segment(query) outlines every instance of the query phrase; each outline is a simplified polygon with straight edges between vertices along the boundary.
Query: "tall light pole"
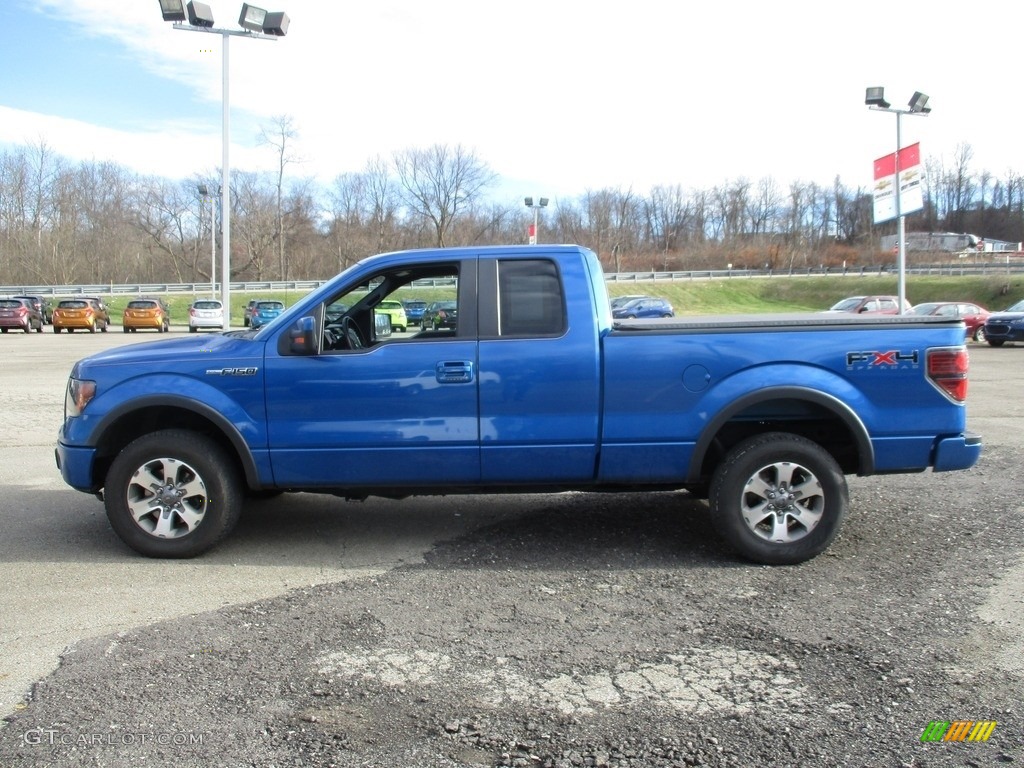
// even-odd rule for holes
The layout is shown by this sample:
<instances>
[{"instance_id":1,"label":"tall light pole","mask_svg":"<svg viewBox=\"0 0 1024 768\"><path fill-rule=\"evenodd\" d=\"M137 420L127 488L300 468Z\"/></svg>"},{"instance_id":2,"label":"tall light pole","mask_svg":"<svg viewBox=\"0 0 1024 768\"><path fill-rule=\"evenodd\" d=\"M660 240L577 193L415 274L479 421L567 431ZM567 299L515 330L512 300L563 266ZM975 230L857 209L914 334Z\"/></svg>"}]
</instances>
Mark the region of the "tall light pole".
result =
<instances>
[{"instance_id":1,"label":"tall light pole","mask_svg":"<svg viewBox=\"0 0 1024 768\"><path fill-rule=\"evenodd\" d=\"M210 202L211 214L211 223L210 227L211 235L211 296L216 297L216 234L215 200L214 196L210 193L209 189L205 183L200 183L197 188L199 193L203 199L208 198Z\"/></svg>"},{"instance_id":2,"label":"tall light pole","mask_svg":"<svg viewBox=\"0 0 1024 768\"><path fill-rule=\"evenodd\" d=\"M921 92L915 92L908 104L908 109L895 109L884 99L884 87L867 87L864 102L873 110L894 113L896 117L895 189L895 215L897 219L897 245L898 289L899 315L904 312L906 288L905 218L903 214L901 201L900 154L902 148L901 119L903 115L927 115L931 110L928 104L929 97Z\"/></svg>"},{"instance_id":3,"label":"tall light pole","mask_svg":"<svg viewBox=\"0 0 1024 768\"><path fill-rule=\"evenodd\" d=\"M243 3L239 23L243 31L214 28L213 14L207 4L190 0L187 4L182 0L159 0L164 21L172 21L174 29L218 34L222 36L222 152L221 204L222 250L222 284L221 297L225 312L225 330L229 330L231 309L230 300L230 209L229 118L229 40L231 36L241 36L254 39L273 40L286 34L291 19L283 12L269 13L265 10Z\"/></svg>"},{"instance_id":4,"label":"tall light pole","mask_svg":"<svg viewBox=\"0 0 1024 768\"><path fill-rule=\"evenodd\" d=\"M545 207L549 204L549 199L545 197L540 197L535 205L533 197L524 197L525 207L533 209L534 215L534 222L529 241L531 245L539 243L539 213L540 209Z\"/></svg>"}]
</instances>

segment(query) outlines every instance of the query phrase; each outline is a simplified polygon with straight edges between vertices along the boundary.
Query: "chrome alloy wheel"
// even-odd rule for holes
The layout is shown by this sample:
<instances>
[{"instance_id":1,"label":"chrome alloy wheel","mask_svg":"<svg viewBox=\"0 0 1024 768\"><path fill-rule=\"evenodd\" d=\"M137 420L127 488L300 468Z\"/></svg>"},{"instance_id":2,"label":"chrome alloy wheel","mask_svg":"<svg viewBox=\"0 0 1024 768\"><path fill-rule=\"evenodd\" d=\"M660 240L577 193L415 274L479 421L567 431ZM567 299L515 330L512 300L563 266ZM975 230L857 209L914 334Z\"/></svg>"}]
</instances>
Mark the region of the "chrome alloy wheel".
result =
<instances>
[{"instance_id":1,"label":"chrome alloy wheel","mask_svg":"<svg viewBox=\"0 0 1024 768\"><path fill-rule=\"evenodd\" d=\"M810 470L799 464L788 462L776 462L762 467L747 480L742 492L741 513L746 526L757 536L767 541L785 543L796 541L808 535L818 524L825 510L825 496L820 481Z\"/></svg>"},{"instance_id":2,"label":"chrome alloy wheel","mask_svg":"<svg viewBox=\"0 0 1024 768\"><path fill-rule=\"evenodd\" d=\"M171 458L157 458L146 462L134 472L126 489L127 506L133 520L143 531L158 538L173 539L188 535L201 524L206 513L209 500L204 480L192 466L180 460Z\"/></svg>"}]
</instances>

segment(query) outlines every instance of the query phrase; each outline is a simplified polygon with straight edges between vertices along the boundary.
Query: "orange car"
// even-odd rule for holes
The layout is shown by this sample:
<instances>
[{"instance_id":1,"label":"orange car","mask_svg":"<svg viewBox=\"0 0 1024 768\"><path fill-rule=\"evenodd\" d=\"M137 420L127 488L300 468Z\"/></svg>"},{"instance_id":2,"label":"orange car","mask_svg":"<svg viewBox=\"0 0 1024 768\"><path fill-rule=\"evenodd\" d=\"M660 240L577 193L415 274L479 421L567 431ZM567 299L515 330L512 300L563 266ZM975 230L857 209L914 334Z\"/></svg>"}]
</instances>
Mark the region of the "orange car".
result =
<instances>
[{"instance_id":1,"label":"orange car","mask_svg":"<svg viewBox=\"0 0 1024 768\"><path fill-rule=\"evenodd\" d=\"M94 299L82 298L78 299L66 299L59 302L53 313L52 325L54 333L59 333L65 329L70 333L77 329L83 329L93 333L97 330L107 332L108 322L106 314Z\"/></svg>"},{"instance_id":2,"label":"orange car","mask_svg":"<svg viewBox=\"0 0 1024 768\"><path fill-rule=\"evenodd\" d=\"M135 332L139 329L152 329L160 333L168 332L170 323L168 306L160 299L154 298L140 298L131 301L127 304L122 317L123 333Z\"/></svg>"}]
</instances>

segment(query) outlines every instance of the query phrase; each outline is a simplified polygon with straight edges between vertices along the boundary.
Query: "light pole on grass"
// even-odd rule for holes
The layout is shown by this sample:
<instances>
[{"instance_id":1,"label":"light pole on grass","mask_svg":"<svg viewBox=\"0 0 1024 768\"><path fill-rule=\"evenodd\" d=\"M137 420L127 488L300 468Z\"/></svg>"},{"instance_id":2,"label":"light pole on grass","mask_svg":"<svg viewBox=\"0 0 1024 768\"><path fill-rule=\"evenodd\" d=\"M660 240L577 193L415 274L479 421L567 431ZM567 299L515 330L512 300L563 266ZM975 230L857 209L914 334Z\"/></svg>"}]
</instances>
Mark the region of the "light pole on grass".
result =
<instances>
[{"instance_id":1,"label":"light pole on grass","mask_svg":"<svg viewBox=\"0 0 1024 768\"><path fill-rule=\"evenodd\" d=\"M229 134L229 40L232 35L263 40L275 40L286 35L290 20L285 12L271 12L243 3L238 23L242 30L231 30L214 27L213 13L207 4L191 0L186 3L182 0L159 0L164 21L174 22L173 29L218 34L222 36L222 145L221 214L222 240L221 297L225 312L225 331L230 328L230 191Z\"/></svg>"},{"instance_id":2,"label":"light pole on grass","mask_svg":"<svg viewBox=\"0 0 1024 768\"><path fill-rule=\"evenodd\" d=\"M210 203L211 217L210 221L211 245L211 296L216 298L216 224L215 207L216 201L214 196L205 183L199 183L197 190L203 199L209 199Z\"/></svg>"}]
</instances>

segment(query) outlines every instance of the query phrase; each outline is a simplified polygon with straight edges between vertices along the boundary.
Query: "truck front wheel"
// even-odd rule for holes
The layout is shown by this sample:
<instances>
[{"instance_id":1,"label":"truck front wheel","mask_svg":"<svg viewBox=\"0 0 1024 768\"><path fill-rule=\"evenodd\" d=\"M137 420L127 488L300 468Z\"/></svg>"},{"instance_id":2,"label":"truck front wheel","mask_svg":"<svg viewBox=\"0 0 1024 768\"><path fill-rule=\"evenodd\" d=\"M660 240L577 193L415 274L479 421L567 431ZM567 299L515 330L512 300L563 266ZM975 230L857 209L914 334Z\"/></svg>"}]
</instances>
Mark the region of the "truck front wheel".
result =
<instances>
[{"instance_id":1,"label":"truck front wheel","mask_svg":"<svg viewBox=\"0 0 1024 768\"><path fill-rule=\"evenodd\" d=\"M140 437L125 447L113 462L106 478L104 494L106 512L112 527L124 542L141 554L152 557L185 558L197 555L216 545L231 531L240 516L243 494L238 469L224 450L217 443L202 435L184 430L164 430Z\"/></svg>"},{"instance_id":2,"label":"truck front wheel","mask_svg":"<svg viewBox=\"0 0 1024 768\"><path fill-rule=\"evenodd\" d=\"M756 562L773 565L794 564L811 559L826 549L838 533L848 508L848 489L844 475L833 457L817 443L791 433L767 433L743 441L730 450L713 475L709 497L713 525L722 537L743 556Z\"/></svg>"}]
</instances>

